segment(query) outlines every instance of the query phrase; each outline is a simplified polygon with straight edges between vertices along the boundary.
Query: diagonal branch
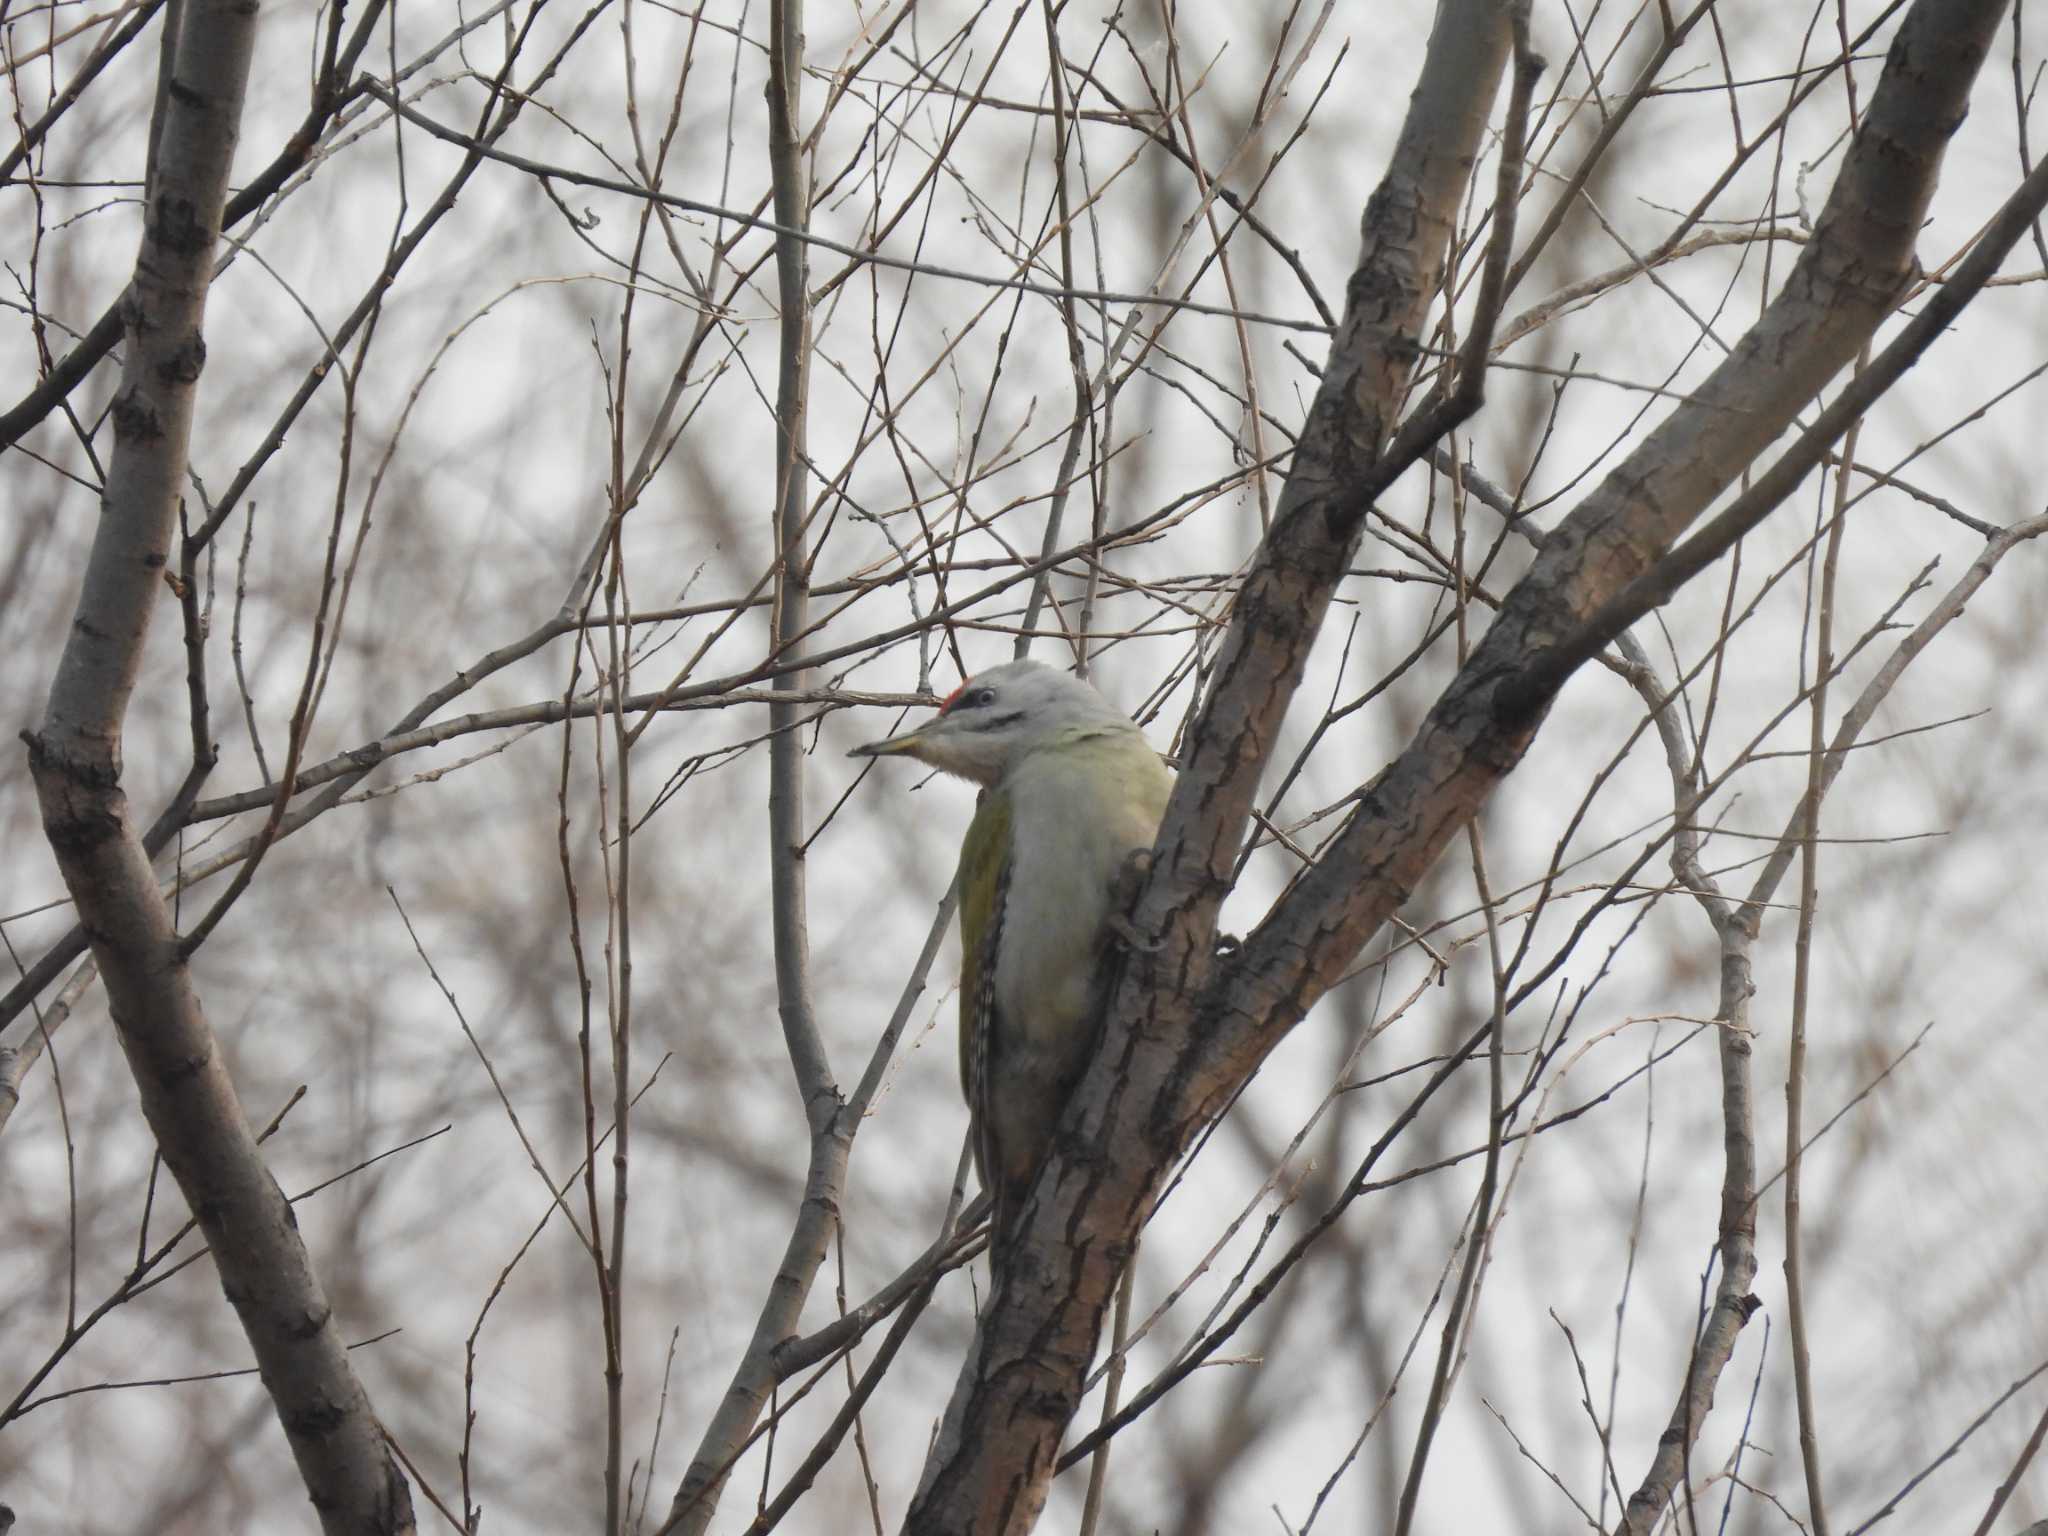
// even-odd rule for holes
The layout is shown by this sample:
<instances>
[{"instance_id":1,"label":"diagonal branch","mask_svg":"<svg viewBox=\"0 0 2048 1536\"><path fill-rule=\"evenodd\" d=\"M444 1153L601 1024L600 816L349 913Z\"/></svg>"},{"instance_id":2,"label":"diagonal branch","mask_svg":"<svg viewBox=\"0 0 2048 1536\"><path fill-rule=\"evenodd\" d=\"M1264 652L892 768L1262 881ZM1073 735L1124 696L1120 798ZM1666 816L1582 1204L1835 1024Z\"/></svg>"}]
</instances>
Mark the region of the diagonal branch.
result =
<instances>
[{"instance_id":1,"label":"diagonal branch","mask_svg":"<svg viewBox=\"0 0 2048 1536\"><path fill-rule=\"evenodd\" d=\"M1812 240L1779 293L1727 359L1552 533L1482 641L1429 713L1411 744L1365 792L1344 833L1247 939L1241 964L1217 993L1216 1006L1248 1027L1223 1033L1210 1061L1227 1076L1248 1073L1346 966L1525 751L1552 699L1576 664L1627 626L1623 611L1609 627L1587 621L1663 558L1692 521L1791 421L1885 318L1915 271L1913 240L1934 191L1943 151L2002 12L1991 0L1944 8L1922 0L1909 15ZM1840 431L1849 420L1822 413Z\"/></svg>"},{"instance_id":2,"label":"diagonal branch","mask_svg":"<svg viewBox=\"0 0 2048 1536\"><path fill-rule=\"evenodd\" d=\"M1157 947L1121 965L1098 1054L1074 1091L1052 1154L1021 1214L1022 1237L997 1281L905 1527L910 1532L1028 1530L1042 1507L1059 1436L1073 1412L1115 1284L1155 1190L1176 1157L1358 955L1525 752L1572 667L1544 669L1564 644L1596 644L1586 620L1660 561L1739 472L1767 448L1890 315L1915 273L1914 240L2003 7L1997 0L1916 0L1816 228L1783 287L1734 351L1554 532L1404 752L1360 794L1351 820L1232 957L1219 958L1212 937L1264 767L1377 485L1483 124L1508 54L1507 8L1476 0L1443 4L1392 167L1366 208L1364 250L1278 514L1245 582L1133 919Z\"/></svg>"},{"instance_id":3,"label":"diagonal branch","mask_svg":"<svg viewBox=\"0 0 2048 1536\"><path fill-rule=\"evenodd\" d=\"M385 0L369 0L338 58L329 53L306 118L268 165L227 202L222 227L232 227L257 210L308 162L322 135L362 88L360 84L343 85L377 31ZM125 295L112 302L88 331L17 404L0 414L0 449L11 445L61 405L123 337Z\"/></svg>"},{"instance_id":4,"label":"diagonal branch","mask_svg":"<svg viewBox=\"0 0 2048 1536\"><path fill-rule=\"evenodd\" d=\"M205 358L202 324L254 43L256 8L245 0L188 0L134 279L121 309L128 358L111 410L115 438L102 509L77 608L40 730L27 739L45 829L104 980L111 1012L151 1130L204 1235L324 1528L331 1533L408 1533L414 1529L409 1492L357 1377L286 1200L263 1160L200 1004L182 947L120 786L123 726L165 569L188 458L197 383Z\"/></svg>"},{"instance_id":5,"label":"diagonal branch","mask_svg":"<svg viewBox=\"0 0 2048 1536\"><path fill-rule=\"evenodd\" d=\"M1510 49L1509 9L1498 0L1448 0L1441 8L1393 162L1365 211L1361 260L1348 285L1346 310L1268 537L1242 589L1211 693L1189 738L1138 927L1162 936L1158 951L1127 974L1120 994L1147 994L1180 1017L1141 1052L1138 1031L1120 1017L1064 1117L1077 1140L1063 1139L1019 1217L1025 1235L1000 1272L905 1525L907 1533L1028 1532L1044 1505L1060 1438L1077 1405L1101 1324L1154 1186L1195 1125L1159 1041L1185 1039L1187 1013L1208 977L1213 926L1269 755L1318 629L1359 537L1372 480L1420 352L1416 340L1440 288L1457 216ZM1180 1118L1169 1128L1153 1110L1170 1103ZM1201 1118L1228 1095L1204 1102Z\"/></svg>"}]
</instances>

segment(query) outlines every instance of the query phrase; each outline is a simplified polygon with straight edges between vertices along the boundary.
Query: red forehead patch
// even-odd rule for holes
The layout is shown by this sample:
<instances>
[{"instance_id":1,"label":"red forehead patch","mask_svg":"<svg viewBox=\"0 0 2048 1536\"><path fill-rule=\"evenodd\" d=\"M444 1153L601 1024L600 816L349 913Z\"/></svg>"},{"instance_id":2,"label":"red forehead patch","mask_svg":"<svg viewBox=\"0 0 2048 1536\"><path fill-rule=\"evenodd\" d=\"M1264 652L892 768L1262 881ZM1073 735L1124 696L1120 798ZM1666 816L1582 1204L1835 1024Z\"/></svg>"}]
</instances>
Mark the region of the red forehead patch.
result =
<instances>
[{"instance_id":1,"label":"red forehead patch","mask_svg":"<svg viewBox=\"0 0 2048 1536\"><path fill-rule=\"evenodd\" d=\"M942 716L948 713L966 690L971 679L962 681L941 703L939 712Z\"/></svg>"}]
</instances>

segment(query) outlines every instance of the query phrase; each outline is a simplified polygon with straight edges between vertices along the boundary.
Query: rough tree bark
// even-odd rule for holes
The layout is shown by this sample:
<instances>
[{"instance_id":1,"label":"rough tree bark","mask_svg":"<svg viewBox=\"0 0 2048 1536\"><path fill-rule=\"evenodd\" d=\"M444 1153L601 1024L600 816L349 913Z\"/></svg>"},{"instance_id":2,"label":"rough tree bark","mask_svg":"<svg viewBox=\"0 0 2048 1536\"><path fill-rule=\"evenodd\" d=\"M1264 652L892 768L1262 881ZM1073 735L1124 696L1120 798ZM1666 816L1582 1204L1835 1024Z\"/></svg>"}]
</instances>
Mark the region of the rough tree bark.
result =
<instances>
[{"instance_id":1,"label":"rough tree bark","mask_svg":"<svg viewBox=\"0 0 2048 1536\"><path fill-rule=\"evenodd\" d=\"M1445 0L1392 165L1364 212L1362 255L1277 516L1244 587L1132 920L1158 947L1127 959L1107 1009L1102 1047L1071 1100L1055 1147L1020 1215L1020 1235L989 1299L905 1527L910 1533L1028 1532L1044 1503L1060 1437L1077 1406L1107 1306L1151 1201L1177 1156L1351 962L1521 757L1570 671L1631 621L1619 598L1659 575L1688 526L1763 453L1890 314L1915 273L1914 242L1971 85L2005 8L1998 0L1918 0L1904 22L1811 242L1762 316L1717 370L1559 525L1406 749L1362 793L1347 827L1233 954L1217 955L1215 923L1267 758L1337 582L1350 564L1370 497L1398 470L1396 410L1415 368L1453 224L1510 48L1509 7L1496 0ZM2040 207L2039 177L2014 202ZM1750 527L1769 509L1761 500L1741 510Z\"/></svg>"},{"instance_id":2,"label":"rough tree bark","mask_svg":"<svg viewBox=\"0 0 2048 1536\"><path fill-rule=\"evenodd\" d=\"M74 619L39 731L26 736L44 827L103 977L112 1016L151 1130L211 1250L225 1294L237 1312L323 1528L334 1536L413 1531L410 1495L348 1356L286 1199L262 1160L194 988L184 942L176 932L121 786L123 725L152 614L163 588L205 349L201 329L257 26L255 0L191 0L185 8L134 281L122 305L128 356L111 412L115 435L101 510Z\"/></svg>"}]
</instances>

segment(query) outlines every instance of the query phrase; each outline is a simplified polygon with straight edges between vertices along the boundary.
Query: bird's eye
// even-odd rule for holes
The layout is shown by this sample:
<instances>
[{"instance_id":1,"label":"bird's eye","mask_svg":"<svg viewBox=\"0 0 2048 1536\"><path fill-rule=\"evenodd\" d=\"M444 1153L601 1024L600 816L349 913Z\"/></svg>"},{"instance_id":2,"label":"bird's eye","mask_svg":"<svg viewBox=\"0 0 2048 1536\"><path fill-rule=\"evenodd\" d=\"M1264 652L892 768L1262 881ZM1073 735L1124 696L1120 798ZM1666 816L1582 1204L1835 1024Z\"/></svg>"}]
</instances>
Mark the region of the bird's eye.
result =
<instances>
[{"instance_id":1,"label":"bird's eye","mask_svg":"<svg viewBox=\"0 0 2048 1536\"><path fill-rule=\"evenodd\" d=\"M950 715L966 710L987 707L995 702L997 692L991 687L985 686L970 688L964 684L942 704L940 714Z\"/></svg>"}]
</instances>

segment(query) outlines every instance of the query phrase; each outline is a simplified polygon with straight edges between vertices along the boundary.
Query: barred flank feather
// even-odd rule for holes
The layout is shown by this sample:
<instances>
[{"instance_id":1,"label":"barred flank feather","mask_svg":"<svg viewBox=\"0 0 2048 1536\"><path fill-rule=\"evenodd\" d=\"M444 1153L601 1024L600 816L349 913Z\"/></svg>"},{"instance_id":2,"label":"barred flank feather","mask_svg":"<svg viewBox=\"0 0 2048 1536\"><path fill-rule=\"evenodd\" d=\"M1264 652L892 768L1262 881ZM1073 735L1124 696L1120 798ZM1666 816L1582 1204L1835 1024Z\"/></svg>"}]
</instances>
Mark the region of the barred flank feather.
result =
<instances>
[{"instance_id":1,"label":"barred flank feather","mask_svg":"<svg viewBox=\"0 0 2048 1536\"><path fill-rule=\"evenodd\" d=\"M983 792L962 846L959 869L962 954L959 1005L960 1085L970 1113L970 1131L977 1174L983 1187L998 1197L1002 1164L994 1144L996 1117L990 1110L997 1075L991 1047L1000 1029L996 999L997 960L1012 866L1006 854L1012 831L1011 802L1006 790L998 788Z\"/></svg>"},{"instance_id":2,"label":"barred flank feather","mask_svg":"<svg viewBox=\"0 0 2048 1536\"><path fill-rule=\"evenodd\" d=\"M979 979L970 1016L963 1013L961 1046L963 1053L964 1087L969 1108L977 1175L999 1203L1003 1192L1000 1179L991 1183L991 1171L1005 1167L996 1141L998 1118L991 1110L995 1078L993 1060L1001 1034L996 997L997 954L1000 943L1011 868L1006 860L997 879L991 919L979 948ZM1003 1212L998 1203L991 1228L1001 1232Z\"/></svg>"}]
</instances>

